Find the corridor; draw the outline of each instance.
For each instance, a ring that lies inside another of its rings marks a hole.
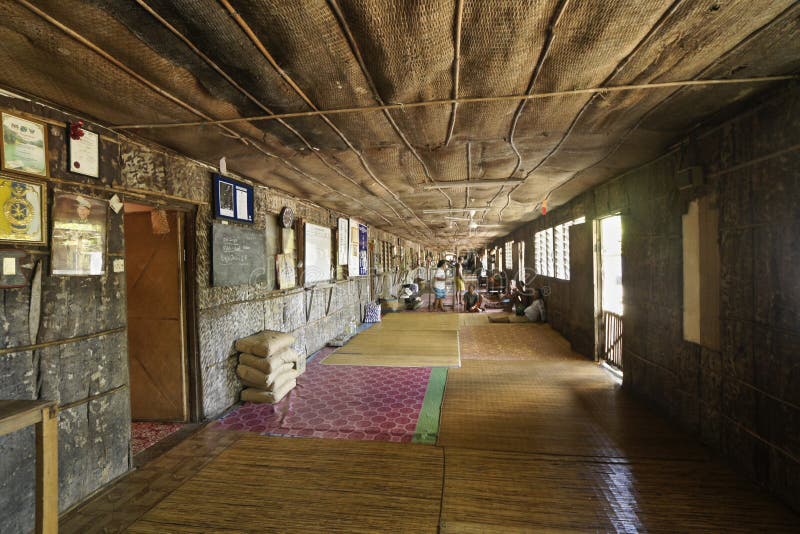
[[[707,449],[621,390],[618,380],[604,369],[571,351],[568,343],[548,326],[539,324],[482,324],[471,321],[460,329],[462,367],[448,370],[437,445],[260,436],[256,433],[223,430],[212,423],[179,446],[127,476],[62,521],[62,532],[97,532],[127,528],[132,532],[437,532],[606,531],[629,532],[791,532],[800,528],[800,518],[718,460]]]

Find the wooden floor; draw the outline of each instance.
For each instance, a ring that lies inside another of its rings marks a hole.
[[[538,325],[461,326],[461,335],[470,342],[462,344],[463,368],[449,370],[438,446],[272,437],[204,429],[176,448],[128,476],[62,520],[63,532],[97,532],[129,529],[133,532],[528,532],[550,531],[699,532],[799,532],[800,518],[714,458],[708,451],[626,394],[608,372],[570,352],[567,344],[549,328]]]

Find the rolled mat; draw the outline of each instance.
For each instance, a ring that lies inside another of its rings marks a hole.
[[[242,391],[241,396],[241,400],[257,403],[268,403],[273,404],[278,402],[284,398],[286,394],[294,388],[296,384],[296,380],[294,378],[284,383],[280,388],[277,388],[273,391],[265,391],[253,388],[249,388]]]
[[[285,349],[289,348],[294,341],[294,337],[288,334],[271,331],[264,331],[259,333],[236,341],[235,347],[237,351],[263,357],[267,357],[279,353]]]
[[[286,381],[285,374],[290,378],[295,378],[296,376],[292,363],[285,363],[272,372],[267,374],[246,365],[239,364],[236,369],[237,374],[245,385],[265,390]]]
[[[294,364],[300,356],[297,352],[290,348],[268,357],[262,357],[247,353],[240,354],[239,359],[239,363],[258,370],[266,374],[269,374],[287,363]]]

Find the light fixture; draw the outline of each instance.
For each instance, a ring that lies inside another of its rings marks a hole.
[[[422,190],[431,190],[453,188],[462,188],[493,187],[500,187],[510,185],[518,185],[524,183],[524,180],[515,179],[517,180],[464,180],[444,182],[439,182],[431,184],[426,184],[422,185]]]

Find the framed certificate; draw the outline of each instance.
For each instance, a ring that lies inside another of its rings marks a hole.
[[[9,175],[0,175],[0,242],[17,243],[27,243],[33,245],[44,245],[47,240],[45,206],[47,193],[46,184]]]
[[[2,170],[12,171],[44,177],[48,175],[49,168],[47,154],[47,131],[44,123],[23,118],[3,112],[2,117]]]
[[[73,139],[69,134],[69,127],[67,137],[68,141],[69,171],[75,173],[95,178],[99,178],[99,134],[92,132],[83,129],[84,135],[79,139]]]
[[[254,220],[254,191],[252,186],[224,177],[218,174],[213,174],[214,213],[215,218],[224,219],[252,224]]]

